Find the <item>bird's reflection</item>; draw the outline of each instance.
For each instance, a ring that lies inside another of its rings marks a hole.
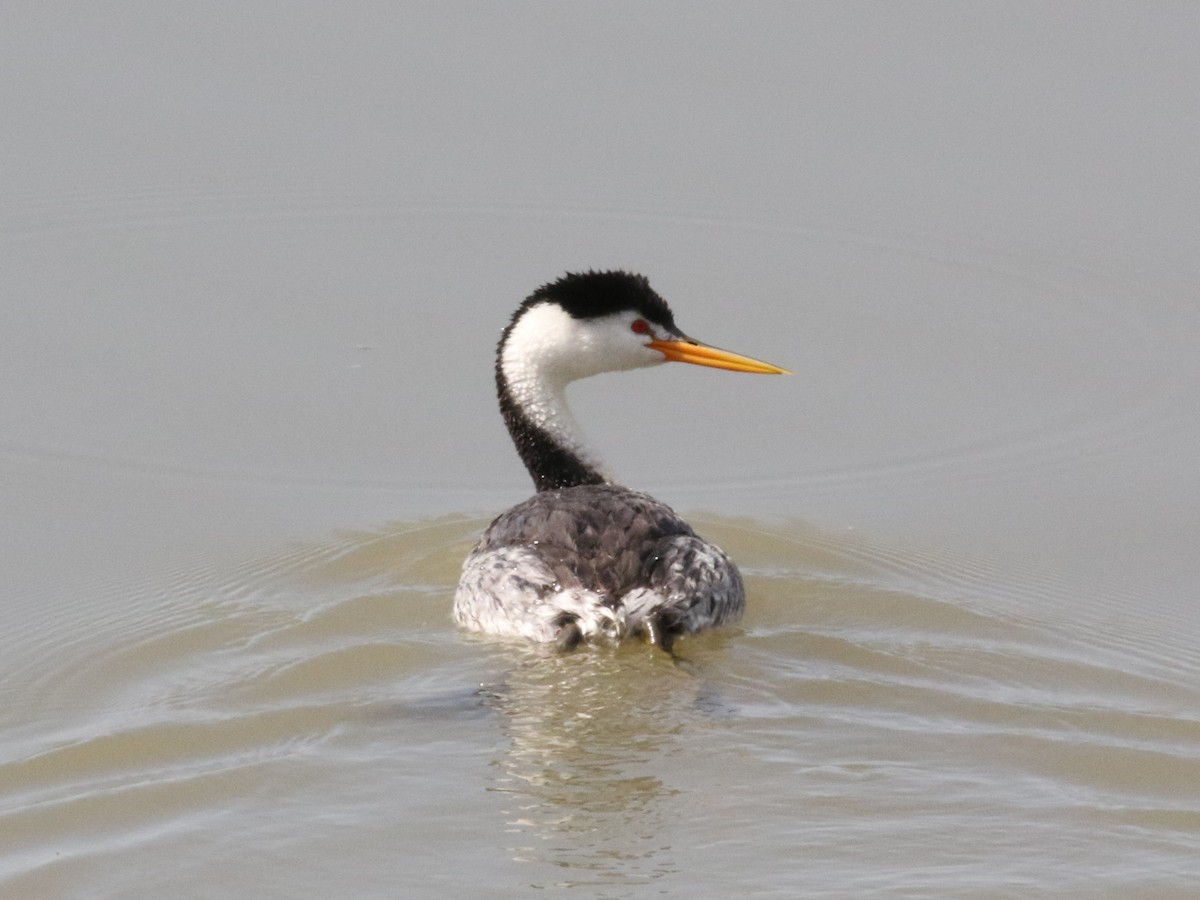
[[[487,691],[488,701],[499,714],[510,745],[494,760],[489,789],[499,796],[513,859],[554,864],[562,872],[556,883],[646,883],[675,870],[668,823],[673,799],[686,783],[686,773],[671,770],[677,736],[706,716],[703,682],[688,665],[680,665],[656,648],[627,644],[615,649],[595,648],[586,652],[530,658],[510,672],[502,684]]]

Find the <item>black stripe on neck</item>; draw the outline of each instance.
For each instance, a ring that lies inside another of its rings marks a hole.
[[[607,479],[597,470],[583,461],[574,453],[563,447],[546,431],[532,422],[514,400],[498,359],[496,373],[500,410],[514,444],[532,479],[538,492],[582,485],[608,484]]]

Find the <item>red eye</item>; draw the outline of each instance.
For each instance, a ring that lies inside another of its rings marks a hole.
[[[650,330],[648,323],[643,319],[635,319],[631,324],[631,331],[637,334],[647,334]]]

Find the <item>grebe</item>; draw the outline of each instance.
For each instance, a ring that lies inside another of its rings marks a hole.
[[[647,495],[618,485],[597,458],[584,449],[565,399],[566,384],[583,377],[677,361],[751,373],[788,374],[784,369],[689,339],[676,327],[671,309],[642,276],[613,271],[571,274],[537,289],[517,309],[499,340],[495,370],[500,409],[517,450],[534,481],[537,494],[494,519],[465,561],[454,604],[454,619],[464,627],[488,633],[554,643],[566,651],[583,641],[614,640],[636,633],[670,651],[676,636],[735,622],[744,609],[744,588],[738,568],[720,548],[701,539],[673,509]]]

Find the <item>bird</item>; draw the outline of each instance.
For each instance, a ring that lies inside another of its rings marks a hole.
[[[614,643],[633,635],[672,654],[677,637],[736,622],[745,608],[745,589],[738,568],[722,549],[702,538],[666,504],[620,484],[584,442],[564,395],[568,383],[597,374],[655,366],[674,361],[749,373],[791,374],[780,367],[713,347],[686,336],[676,325],[672,310],[644,276],[619,270],[569,273],[538,288],[521,303],[502,332],[496,351],[495,380],[501,414],[517,451],[534,483],[536,494],[493,519],[467,557],[454,597],[453,616],[459,626],[478,632],[536,642],[569,651],[585,643]]]

